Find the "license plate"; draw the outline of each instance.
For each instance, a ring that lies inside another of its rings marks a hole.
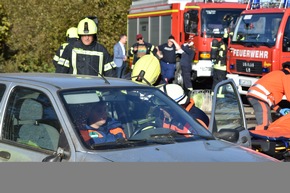
[[[244,87],[250,87],[252,84],[251,80],[240,79],[239,82],[240,85]]]

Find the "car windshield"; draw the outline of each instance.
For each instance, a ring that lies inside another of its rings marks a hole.
[[[271,47],[275,45],[277,34],[281,20],[283,15],[282,13],[271,14],[267,13],[269,14],[246,14],[241,16],[238,22],[233,35],[232,42],[233,43],[237,44],[241,44],[249,47],[266,46]]]
[[[85,146],[90,149],[128,148],[147,145],[176,143],[193,140],[204,140],[212,138],[212,134],[191,117],[186,111],[157,88],[153,87],[133,87],[95,88],[74,90],[64,91],[60,93],[66,109],[75,128]],[[106,123],[100,126],[100,130],[95,130],[89,126],[94,123],[90,117],[94,108],[96,116],[102,113],[106,114]],[[84,133],[88,130],[94,130],[100,138],[98,131],[102,131],[102,136],[104,140],[95,140],[93,144]],[[107,134],[116,136],[112,129],[118,127],[124,131],[124,136],[115,140],[105,139]],[[101,110],[96,110],[98,102],[104,104]]]

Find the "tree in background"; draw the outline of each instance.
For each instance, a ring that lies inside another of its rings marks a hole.
[[[0,72],[3,67],[3,65],[1,65],[4,61],[4,57],[5,59],[7,55],[5,51],[6,46],[5,42],[9,34],[9,30],[11,25],[10,24],[8,20],[7,16],[4,9],[3,8],[3,7],[0,3]]]
[[[54,72],[54,67],[52,63],[52,59],[56,51],[61,44],[66,41],[65,37],[66,31],[69,27],[77,26],[78,22],[83,18],[87,16],[97,16],[99,22],[98,37],[98,41],[106,47],[111,54],[113,53],[113,46],[118,40],[119,34],[127,32],[127,14],[132,0],[77,0],[73,1],[69,0],[25,0],[0,0],[0,5],[2,4],[8,18],[11,23],[11,30],[9,36],[5,41],[10,50],[8,59],[2,62],[0,72]],[[0,23],[0,30],[3,24]]]

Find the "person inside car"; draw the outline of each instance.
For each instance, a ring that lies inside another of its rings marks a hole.
[[[121,123],[118,121],[108,117],[107,110],[107,103],[102,101],[101,101],[93,105],[91,109],[87,121],[88,122],[84,126],[80,131],[81,135],[86,143],[90,146],[101,143],[114,142],[119,139],[123,139],[127,138],[123,130]]]
[[[159,89],[166,94],[181,106],[190,114],[192,118],[198,121],[203,127],[208,128],[209,124],[209,118],[206,113],[202,111],[202,110],[195,106],[195,103],[193,99],[194,98],[188,97],[188,93],[187,95],[184,90],[180,85],[171,83],[173,84],[166,84],[159,86]]]

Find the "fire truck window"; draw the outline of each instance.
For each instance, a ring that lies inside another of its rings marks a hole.
[[[289,18],[288,18],[285,29],[284,33],[283,42],[283,52],[290,52],[290,22]]]
[[[192,10],[188,11],[188,12],[184,14],[184,19],[185,17],[184,24],[185,32],[188,33],[192,33],[197,34],[198,20],[198,11],[196,10]]]
[[[223,37],[225,29],[228,28],[232,31],[236,22],[236,21],[240,14],[243,10],[237,9],[230,10],[225,8],[215,9],[211,8],[213,9],[202,9],[201,12],[201,24],[202,28],[201,30],[203,34],[205,32],[208,37],[212,37],[219,38]]]
[[[269,28],[271,32],[271,36],[274,40],[275,42],[276,40],[276,38],[278,30],[279,27],[281,22],[281,18],[273,18],[272,23],[271,21],[271,26]]]
[[[255,33],[264,34],[265,32],[266,19],[263,17],[259,18],[256,22],[255,20],[253,24],[253,30],[254,28],[253,32]]]

